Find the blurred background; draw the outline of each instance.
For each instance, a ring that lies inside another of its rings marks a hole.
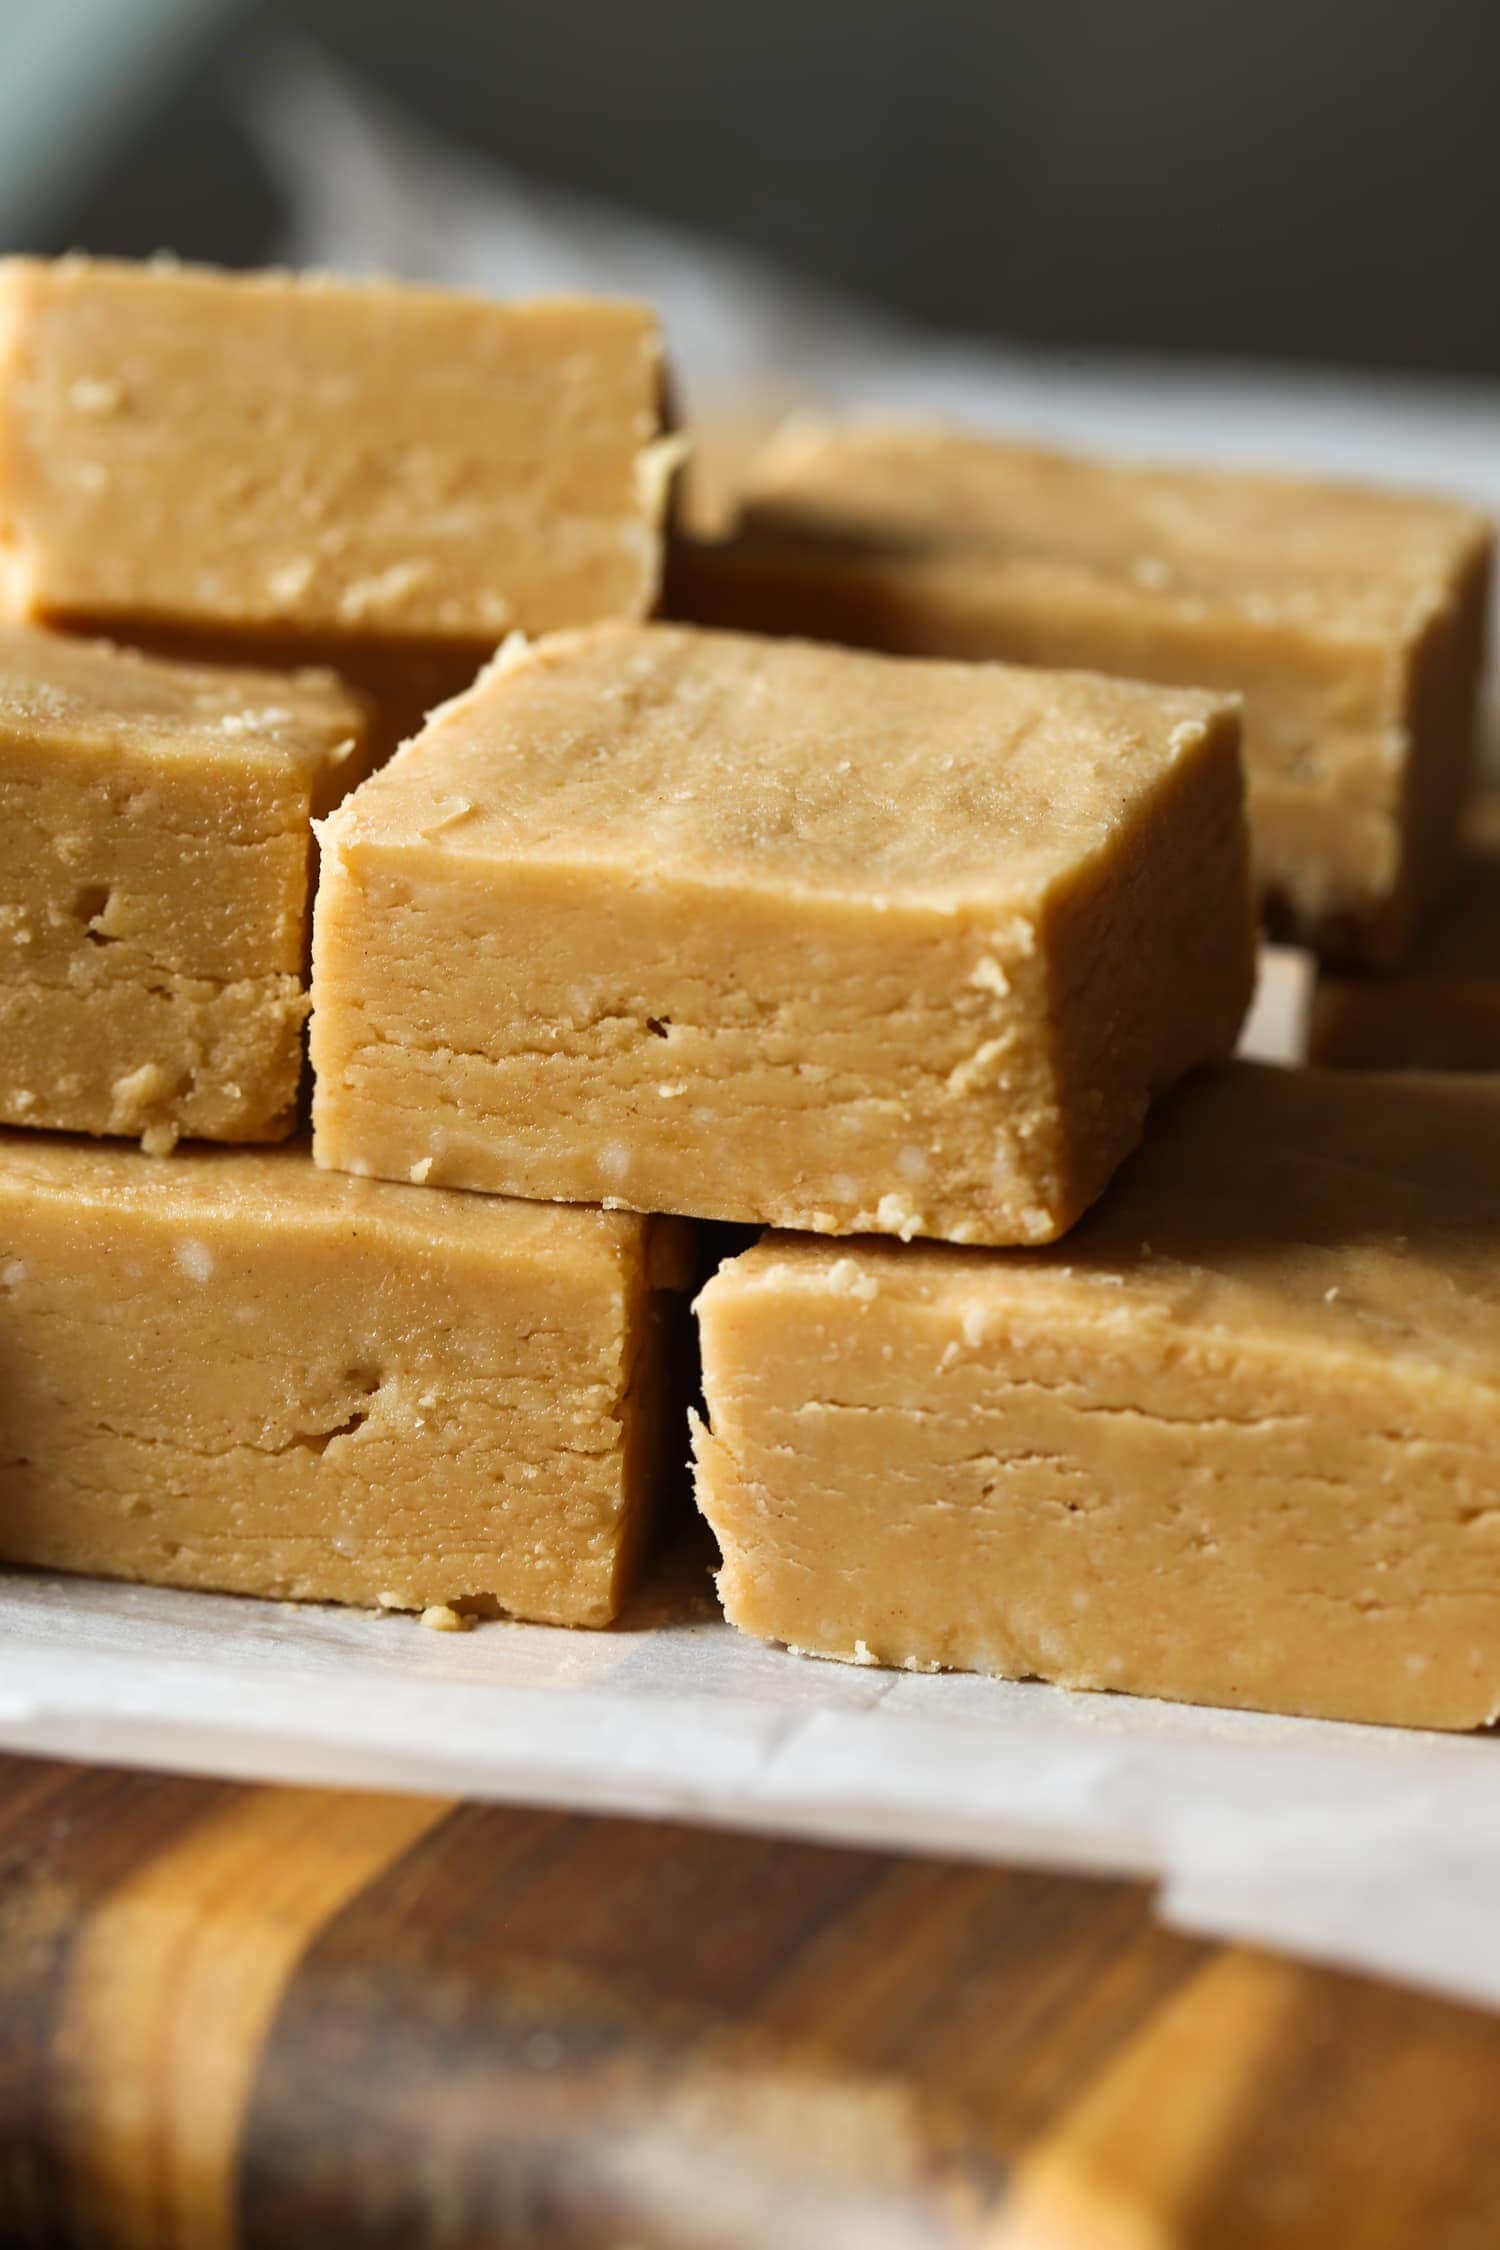
[[[263,260],[296,239],[300,173],[266,125],[268,89],[317,56],[347,93],[382,97],[410,123],[539,187],[576,191],[641,217],[725,240],[898,316],[958,336],[1074,352],[1094,349],[1500,378],[1500,9],[1493,0],[731,0],[411,0],[0,0],[0,234],[11,248],[145,253],[161,247],[236,264]]]

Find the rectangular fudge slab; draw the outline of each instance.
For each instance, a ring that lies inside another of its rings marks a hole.
[[[1252,838],[1259,883],[1273,927],[1332,956],[1387,963],[1399,959],[1451,867],[1459,809],[1472,752],[1493,528],[1475,512],[1429,497],[1269,476],[1109,464],[929,428],[791,426],[748,473],[737,541],[683,549],[668,606],[705,623],[809,634],[903,653],[1084,666],[1144,679],[1242,691]]]
[[[5,1561],[190,1587],[411,1609],[467,1603],[553,1623],[604,1624],[620,1606],[646,1531],[668,1444],[670,1299],[689,1284],[690,1231],[679,1223],[395,1187],[319,1173],[302,1149],[184,1151],[167,1164],[107,1146],[8,1134],[0,1137],[0,1555]]]
[[[769,1238],[720,1269],[699,1298],[708,1429],[696,1432],[698,1498],[724,1553],[720,1590],[730,1619],[749,1632],[825,1656],[920,1669],[948,1667],[1211,1703],[1376,1722],[1469,1728],[1500,1713],[1500,1081],[1392,1076],[1378,1081],[1237,1063],[1178,1090],[1107,1197],[1058,1251],[997,1253]]]
[[[239,276],[172,264],[136,265],[73,259],[0,262],[0,588],[11,616],[99,625],[126,636],[156,629],[296,642],[325,656],[342,641],[491,650],[505,633],[646,613],[656,596],[661,508],[675,445],[661,443],[662,352],[655,316],[636,303],[574,298],[507,304],[432,289],[276,273]]]
[[[807,645],[660,627],[607,627],[504,653],[493,669],[326,823],[314,945],[315,1155],[328,1166],[502,1192],[811,1228],[1002,1241],[1049,1239],[1073,1222],[1139,1135],[1151,1092],[1234,1042],[1253,975],[1236,713],[1220,699],[1074,675],[892,660]]]
[[[1311,1057],[1333,1068],[1500,1070],[1500,790],[1478,797],[1466,818],[1466,848],[1457,879],[1399,975],[1361,977],[1326,970],[1319,979],[1312,1009]]]
[[[27,628],[0,626],[0,1121],[141,1138],[160,1153],[180,1135],[247,1141],[281,1138],[293,1129],[302,1064],[313,853],[312,821],[363,775],[370,751],[367,708],[331,674],[216,670],[171,663]]]

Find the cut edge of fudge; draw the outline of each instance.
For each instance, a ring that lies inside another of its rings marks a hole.
[[[182,1134],[248,1142],[283,1138],[295,1128],[307,1002],[314,853],[312,822],[367,775],[376,744],[368,704],[331,673],[224,669],[162,661],[108,642],[78,641],[30,626],[0,626],[0,741],[9,747],[0,793],[8,802],[12,860],[1,879],[7,976],[0,985],[0,1111],[7,1124],[138,1137],[161,1154]]]
[[[18,255],[0,258],[0,380],[19,398],[34,306],[50,312],[49,297],[76,285],[109,292],[150,290],[154,283],[202,299],[206,310],[263,299],[347,307],[362,315],[384,298],[388,320],[483,318],[520,327],[593,315],[638,331],[642,370],[641,403],[628,462],[629,516],[620,515],[620,564],[631,563],[630,585],[601,610],[539,617],[518,615],[508,596],[497,608],[487,593],[483,616],[437,616],[423,588],[429,563],[415,532],[413,550],[343,585],[337,550],[283,554],[250,607],[228,616],[217,597],[201,594],[189,605],[138,590],[105,599],[61,578],[12,491],[12,464],[28,454],[17,407],[0,408],[0,615],[161,645],[210,660],[321,663],[358,677],[364,651],[408,652],[429,663],[477,667],[511,628],[547,629],[604,615],[646,615],[659,599],[669,494],[690,441],[675,429],[664,340],[655,307],[627,296],[560,293],[505,299],[472,290],[280,268],[240,271],[170,259],[134,261],[72,254],[55,259]],[[112,361],[73,380],[66,403],[71,435],[50,440],[71,459],[69,477],[81,492],[88,441],[132,405],[125,380]],[[108,493],[110,472],[102,462],[90,491]],[[325,575],[340,591],[317,590]]]
[[[1415,947],[1397,973],[1384,975],[1325,969],[1318,979],[1311,1011],[1310,1061],[1335,1068],[1464,1071],[1500,1070],[1500,791],[1491,786],[1480,791],[1467,807],[1463,823],[1465,854],[1454,879],[1429,916]]]
[[[0,1324],[10,1368],[7,1496],[0,1552],[10,1564],[267,1597],[604,1626],[628,1597],[663,1503],[679,1423],[686,1450],[678,1334],[697,1267],[693,1230],[682,1222],[461,1196],[321,1174],[298,1146],[267,1151],[198,1147],[164,1165],[108,1143],[0,1133]],[[88,1286],[91,1256],[107,1269],[109,1288]]]

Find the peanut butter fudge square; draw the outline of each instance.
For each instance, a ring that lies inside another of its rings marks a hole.
[[[672,1303],[688,1287],[692,1229],[672,1222],[404,1188],[318,1172],[304,1150],[185,1150],[166,1165],[118,1147],[0,1134],[0,1555],[8,1561],[180,1586],[413,1609],[472,1603],[537,1620],[605,1624],[627,1593],[678,1428],[671,1377]]]
[[[0,627],[0,1118],[9,1123],[140,1137],[160,1152],[182,1135],[256,1142],[291,1132],[302,1065],[313,848],[311,821],[362,776],[369,758],[368,709],[331,674],[200,669],[21,627]]]
[[[797,425],[772,441],[748,471],[736,541],[683,549],[675,571],[675,612],[711,624],[800,633],[905,653],[1090,667],[1137,678],[1241,691],[1252,838],[1258,884],[1275,928],[1333,957],[1388,964],[1400,958],[1452,868],[1459,810],[1472,759],[1493,527],[1476,512],[1433,497],[1286,477],[1110,463],[926,427]]]
[[[1383,976],[1325,970],[1318,980],[1311,1018],[1311,1059],[1334,1068],[1500,1070],[1500,790],[1491,789],[1477,797],[1466,815],[1464,854],[1456,880],[1398,974]]]
[[[324,658],[340,646],[472,650],[476,667],[505,633],[644,614],[655,598],[664,489],[676,449],[660,440],[663,354],[655,317],[640,304],[574,297],[508,304],[441,290],[282,273],[234,275],[164,262],[138,265],[75,258],[0,262],[0,591],[11,616],[102,627],[129,639],[160,631],[301,645]]]
[[[1199,1078],[1165,1102],[1142,1148],[1067,1243],[1050,1252],[983,1252],[770,1238],[720,1268],[699,1299],[708,1428],[696,1432],[698,1498],[724,1553],[720,1589],[730,1619],[749,1632],[825,1656],[921,1669],[947,1667],[1297,1714],[1437,1727],[1475,1727],[1500,1713],[1500,1080],[1416,1075],[1369,1079],[1239,1063]]]
[[[1077,675],[886,659],[815,646],[660,627],[607,627],[512,651],[325,824],[314,950],[315,1156],[330,1167],[502,1192],[802,1227],[1000,1242],[1050,1239],[1076,1220],[1138,1137],[1152,1092],[1233,1045],[1254,973],[1236,717],[1223,700]]]

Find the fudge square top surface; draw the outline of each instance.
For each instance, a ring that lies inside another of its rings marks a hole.
[[[320,1162],[456,1185],[847,1233],[870,1230],[984,1241],[1050,1238],[1077,1217],[1139,1133],[1151,1091],[1233,1044],[1253,976],[1237,716],[1218,698],[1081,675],[913,661],[682,628],[613,626],[512,649],[326,824],[314,948],[315,1151]]]
[[[358,774],[369,720],[368,708],[334,673],[307,667],[288,672],[192,665],[28,627],[0,624],[0,743],[32,751],[190,760],[197,767],[220,760],[241,773],[261,767],[269,777],[285,776],[316,815],[328,810]]]
[[[614,627],[506,647],[469,694],[453,700],[344,810],[332,833],[341,845],[415,845],[439,859],[597,865],[665,881],[939,907],[1034,908],[1089,855],[1111,846],[1132,812],[1211,731],[1233,729],[1229,705],[1208,693],[1168,692],[1088,674],[887,658],[814,645],[664,626]]]
[[[570,298],[507,304],[435,289],[277,273],[233,275],[165,262],[138,265],[73,258],[0,262],[0,598],[11,616],[294,640],[495,644],[505,633],[645,613],[656,596],[659,524],[672,449],[659,447],[663,355],[654,315],[632,302]]]
[[[120,1222],[151,1230],[192,1226],[197,1248],[182,1261],[185,1280],[225,1279],[229,1266],[215,1267],[213,1252],[259,1251],[270,1237],[310,1236],[324,1240],[335,1255],[341,1237],[380,1238],[442,1271],[453,1260],[491,1261],[500,1252],[514,1265],[562,1280],[573,1269],[588,1277],[615,1273],[649,1252],[651,1273],[663,1288],[686,1289],[693,1277],[694,1232],[679,1220],[497,1197],[456,1198],[320,1171],[293,1145],[270,1150],[196,1146],[160,1163],[113,1144],[0,1130],[0,1206],[52,1204],[68,1213],[94,1206]]]
[[[1125,596],[1143,608],[1180,609],[1204,619],[1226,610],[1266,636],[1289,631],[1352,645],[1410,640],[1452,599],[1454,573],[1489,552],[1494,528],[1481,513],[1441,497],[1289,475],[1103,460],[918,424],[788,425],[752,463],[741,503],[745,528],[918,553],[972,546],[1014,565],[1045,564],[1118,581]]]
[[[1472,754],[1494,528],[1480,513],[1437,497],[1285,476],[1108,462],[922,426],[798,424],[774,438],[748,474],[736,540],[682,550],[671,599],[705,622],[768,626],[907,653],[992,657],[1047,666],[1082,664],[1133,677],[1241,692],[1243,738],[1257,879],[1273,926],[1331,958],[1383,966],[1399,961],[1449,874]]]
[[[1096,1206],[1058,1248],[980,1255],[935,1245],[864,1243],[833,1283],[971,1315],[976,1350],[993,1315],[997,1337],[1013,1313],[1093,1329],[1107,1349],[1159,1355],[1163,1411],[1195,1415],[1203,1381],[1292,1360],[1329,1378],[1373,1359],[1404,1375],[1435,1407],[1473,1396],[1488,1417],[1500,1413],[1500,1078],[1489,1074],[1351,1073],[1237,1062],[1197,1077],[1161,1103],[1149,1135]],[[735,1279],[825,1291],[839,1248],[772,1233],[734,1263]],[[1202,1338],[1207,1357],[1188,1362],[1178,1347],[1186,1336]]]

